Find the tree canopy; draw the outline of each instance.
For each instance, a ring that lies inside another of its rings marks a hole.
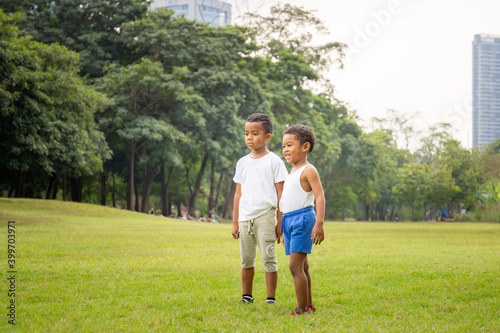
[[[271,7],[270,15],[249,15],[245,25],[219,27],[188,20],[165,9],[148,11],[150,1],[137,0],[115,1],[0,1],[0,152],[3,157],[0,163],[0,194],[12,196],[58,198],[107,204],[144,212],[159,210],[164,214],[178,215],[186,208],[191,216],[212,215],[231,216],[235,188],[232,177],[237,159],[247,153],[243,138],[244,121],[253,112],[269,113],[276,125],[269,148],[279,153],[281,149],[281,135],[287,126],[298,123],[312,126],[317,138],[317,148],[309,158],[319,171],[324,184],[328,218],[378,220],[435,218],[436,211],[442,207],[458,212],[461,207],[469,209],[490,207],[500,204],[500,144],[498,140],[481,150],[463,148],[450,134],[450,124],[436,124],[423,134],[420,144],[415,139],[414,114],[404,114],[389,109],[387,117],[373,120],[374,130],[368,131],[359,125],[355,112],[335,97],[328,75],[330,66],[341,66],[346,45],[336,42],[317,44],[314,37],[328,32],[312,11],[289,5]]]

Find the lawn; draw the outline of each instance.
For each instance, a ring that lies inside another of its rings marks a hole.
[[[0,244],[3,250],[0,306],[3,310],[0,323],[0,331],[14,331],[7,315],[11,298],[15,299],[16,311],[15,330],[21,332],[144,332],[159,331],[208,332],[500,332],[500,224],[472,223],[347,223],[325,222],[326,241],[315,248],[309,258],[313,283],[313,297],[318,312],[314,315],[293,317],[288,314],[296,305],[292,278],[288,270],[288,259],[280,246],[278,254],[280,272],[276,305],[265,305],[265,283],[262,265],[258,258],[254,288],[255,304],[243,305],[238,303],[241,296],[238,242],[231,238],[231,225],[177,220],[91,205],[56,201],[0,199]],[[9,297],[8,236],[8,221],[15,221],[15,297]]]

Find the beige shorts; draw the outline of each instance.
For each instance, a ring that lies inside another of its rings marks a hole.
[[[257,247],[258,245],[265,271],[269,273],[278,271],[276,252],[276,226],[277,222],[276,217],[276,209],[272,209],[257,218],[247,221],[239,221],[239,239],[241,259],[241,267],[244,269],[255,268],[256,252]]]

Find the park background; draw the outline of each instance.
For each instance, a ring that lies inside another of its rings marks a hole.
[[[316,166],[324,183],[328,220],[436,220],[444,207],[455,220],[500,222],[500,140],[480,149],[467,149],[453,136],[450,123],[436,123],[423,130],[416,124],[417,114],[388,110],[385,118],[372,118],[370,131],[361,126],[356,111],[335,97],[335,88],[327,77],[331,68],[340,69],[349,46],[335,41],[319,44],[314,37],[329,33],[312,11],[286,4],[272,7],[268,14],[251,13],[243,17],[239,26],[214,27],[179,17],[167,10],[148,11],[149,2],[129,0],[116,5],[105,1],[72,2],[22,1],[0,1],[2,28],[1,96],[0,189],[1,196],[52,199],[107,205],[146,213],[159,212],[164,216],[180,216],[182,209],[187,209],[192,219],[217,215],[218,219],[231,219],[235,186],[232,180],[236,160],[247,152],[242,136],[244,121],[252,112],[270,113],[275,123],[274,136],[268,147],[280,155],[282,134],[287,125],[302,123],[313,127],[318,140],[318,149],[310,157],[310,162]]]
[[[270,13],[251,14],[242,25],[217,28],[176,17],[166,9],[148,13],[148,1],[124,0],[119,4],[103,1],[0,1],[0,224],[5,231],[9,220],[15,222],[16,285],[16,326],[9,324],[7,315],[0,323],[0,328],[26,332],[129,331],[277,331],[498,332],[500,326],[499,305],[500,243],[500,218],[500,141],[478,150],[466,148],[453,137],[450,124],[437,123],[421,132],[416,114],[388,109],[386,117],[373,118],[371,130],[362,126],[356,110],[337,98],[327,75],[331,69],[341,70],[347,45],[333,41],[319,44],[313,38],[326,31],[313,12],[289,5],[275,6]],[[235,162],[248,151],[243,142],[243,122],[252,112],[270,113],[276,125],[270,149],[281,155],[281,134],[288,124],[303,123],[314,128],[319,144],[309,158],[321,174],[327,203],[326,242],[314,248],[310,260],[317,315],[297,318],[288,315],[295,305],[293,286],[283,251],[278,250],[280,275],[277,307],[269,308],[263,301],[265,293],[262,266],[256,266],[255,303],[250,307],[239,305],[240,287],[238,244],[230,235]],[[193,218],[207,217],[211,210],[225,223],[207,223],[168,218],[180,215],[185,207]],[[435,220],[443,206],[451,213],[448,223],[402,221]],[[10,300],[6,290],[1,298],[5,314]],[[2,272],[7,275],[7,252]],[[7,290],[7,279],[0,287]]]

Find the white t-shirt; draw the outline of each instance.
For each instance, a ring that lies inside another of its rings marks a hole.
[[[253,159],[248,155],[244,156],[237,162],[235,175],[233,179],[235,183],[241,184],[241,196],[239,204],[239,221],[247,221],[260,216],[272,208],[276,208],[278,204],[275,184],[284,181],[288,174],[287,170],[283,161],[274,152],[270,152],[262,157],[257,159]]]

